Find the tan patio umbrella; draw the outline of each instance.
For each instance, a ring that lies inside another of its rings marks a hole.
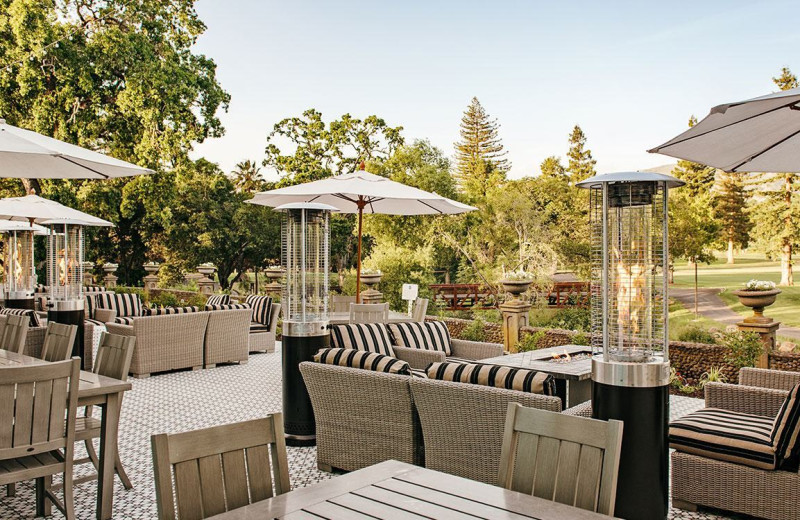
[[[333,206],[343,213],[358,214],[358,233],[356,301],[360,302],[362,229],[363,213],[395,215],[431,215],[458,214],[475,210],[474,207],[376,175],[364,171],[362,163],[359,170],[316,181],[258,193],[248,203],[276,207],[287,203],[306,202],[315,202]]]

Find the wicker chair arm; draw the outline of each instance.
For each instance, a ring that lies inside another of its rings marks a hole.
[[[112,309],[106,309],[96,308],[95,311],[95,319],[100,322],[105,323],[113,322],[117,315],[116,311]]]
[[[392,346],[396,358],[408,362],[412,369],[426,369],[429,364],[435,362],[442,362],[446,360],[444,352],[397,346]]]
[[[592,418],[592,405],[591,401],[587,401],[570,408],[564,410],[562,413],[566,415],[585,417]]]
[[[277,331],[277,327],[282,307],[280,303],[273,303],[272,305],[270,319],[270,327],[269,332],[274,333]]]
[[[705,401],[706,407],[723,409],[736,412],[745,413],[774,418],[788,395],[788,391],[748,386],[719,383],[708,383],[705,387]]]
[[[800,383],[800,373],[794,372],[752,368],[747,367],[740,369],[739,380],[740,385],[790,391],[796,384]]]
[[[124,336],[134,336],[134,329],[132,325],[119,324],[115,323],[106,323],[106,331],[111,334],[123,335]]]
[[[451,353],[453,357],[468,359],[473,360],[478,360],[496,357],[503,355],[503,344],[480,342],[464,340],[454,338],[451,342]]]

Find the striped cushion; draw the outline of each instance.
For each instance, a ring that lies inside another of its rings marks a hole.
[[[200,308],[196,306],[186,306],[184,307],[170,307],[150,308],[144,310],[144,315],[147,316],[169,315],[178,314],[182,314],[198,312],[200,311]]]
[[[776,417],[771,437],[780,466],[785,469],[796,469],[800,458],[800,384],[796,384],[790,391],[779,412]]]
[[[741,464],[762,469],[771,470],[776,468],[777,458],[772,442],[773,419],[755,415],[714,408],[704,408],[671,422],[669,429],[670,447],[679,451],[718,460]]]
[[[252,321],[270,327],[272,303],[272,297],[268,296],[254,295],[249,295],[246,299],[246,304],[253,308]]]
[[[85,304],[84,311],[85,309],[85,317],[91,319],[95,319],[95,310],[97,306],[97,294],[84,294]]]
[[[231,310],[240,309],[250,309],[250,306],[247,304],[223,304],[213,305],[205,304],[205,311]]]
[[[545,395],[556,395],[555,380],[552,375],[528,369],[516,368],[500,365],[473,363],[435,362],[430,364],[426,370],[427,377],[431,379],[467,383]]]
[[[38,314],[33,310],[29,309],[7,308],[0,309],[0,314],[5,315],[11,315],[28,316],[30,321],[29,323],[29,327],[34,328],[41,326]]]
[[[105,291],[105,287],[101,286],[91,285],[87,286],[83,286],[83,292],[86,293],[94,293],[103,292]]]
[[[318,350],[313,359],[317,362],[345,367],[358,368],[381,372],[405,375],[411,375],[411,370],[408,363],[392,357],[370,352],[352,349],[332,348]]]
[[[97,308],[115,310],[117,317],[130,317],[143,315],[143,307],[141,299],[137,294],[127,293],[120,294],[112,293],[100,293],[96,295],[97,303]]]
[[[389,356],[395,357],[388,331],[386,324],[378,323],[365,323],[361,324],[347,324],[331,325],[330,331],[332,346],[336,348],[354,349],[364,351],[372,352]]]
[[[215,294],[210,296],[209,296],[206,302],[206,306],[222,305],[226,305],[230,303],[230,294]]]
[[[114,323],[126,325],[133,325],[134,318],[132,317],[118,317],[114,319]]]
[[[394,344],[399,346],[444,352],[446,356],[450,356],[451,352],[451,341],[450,334],[444,322],[438,321],[431,321],[429,322],[417,322],[395,323],[389,324],[389,330]]]

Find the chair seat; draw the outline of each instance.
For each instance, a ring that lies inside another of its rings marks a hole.
[[[51,451],[29,456],[16,458],[12,459],[0,460],[0,485],[3,485],[45,476],[51,475],[56,472],[60,472],[64,464],[64,459],[60,452],[56,451]]]
[[[260,323],[254,322],[252,322],[250,326],[250,333],[256,333],[269,332],[270,330],[271,329],[267,326]]]
[[[79,441],[96,438],[100,436],[102,422],[101,419],[94,417],[76,417],[75,440]]]
[[[679,451],[718,460],[741,464],[761,469],[774,470],[777,464],[776,455],[772,441],[773,419],[760,416],[714,408],[704,408],[670,423],[669,432],[670,447]]]

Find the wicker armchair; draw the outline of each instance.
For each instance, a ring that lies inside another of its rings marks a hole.
[[[561,398],[465,383],[412,378],[410,384],[414,404],[418,412],[424,438],[425,466],[431,469],[496,485],[508,404],[514,401],[524,406],[556,412],[561,412]]]
[[[242,364],[247,362],[249,354],[249,332],[252,309],[247,308],[243,309],[214,310],[208,313],[208,321],[205,334],[204,353],[204,368],[213,368],[219,363],[228,363],[237,362]]]
[[[472,360],[478,360],[501,356],[503,353],[503,345],[501,344],[470,341],[453,338],[451,341],[451,357],[456,358]],[[442,351],[427,350],[414,348],[402,347],[396,345],[392,347],[397,358],[406,361],[414,369],[425,369],[431,362],[442,362],[448,360]]]
[[[310,396],[316,420],[317,459],[319,468],[325,471],[336,469],[351,471],[392,459],[421,466],[423,459],[422,433],[412,400],[409,386],[410,376],[384,373],[310,362],[302,362],[300,369]]]
[[[269,329],[265,330],[261,327],[253,327],[252,323],[248,341],[248,349],[250,353],[257,352],[275,352],[276,344],[276,336],[277,328],[281,307],[281,303],[273,303],[271,308],[270,323]]]
[[[731,511],[768,519],[781,520],[800,519],[800,512],[795,499],[800,493],[800,474],[796,471],[775,470],[769,471],[675,451],[672,455],[672,495],[673,507],[695,511],[698,505]],[[745,368],[740,371],[739,385],[712,383],[705,386],[706,406],[767,417],[775,417],[791,388],[800,381],[800,373]]]

